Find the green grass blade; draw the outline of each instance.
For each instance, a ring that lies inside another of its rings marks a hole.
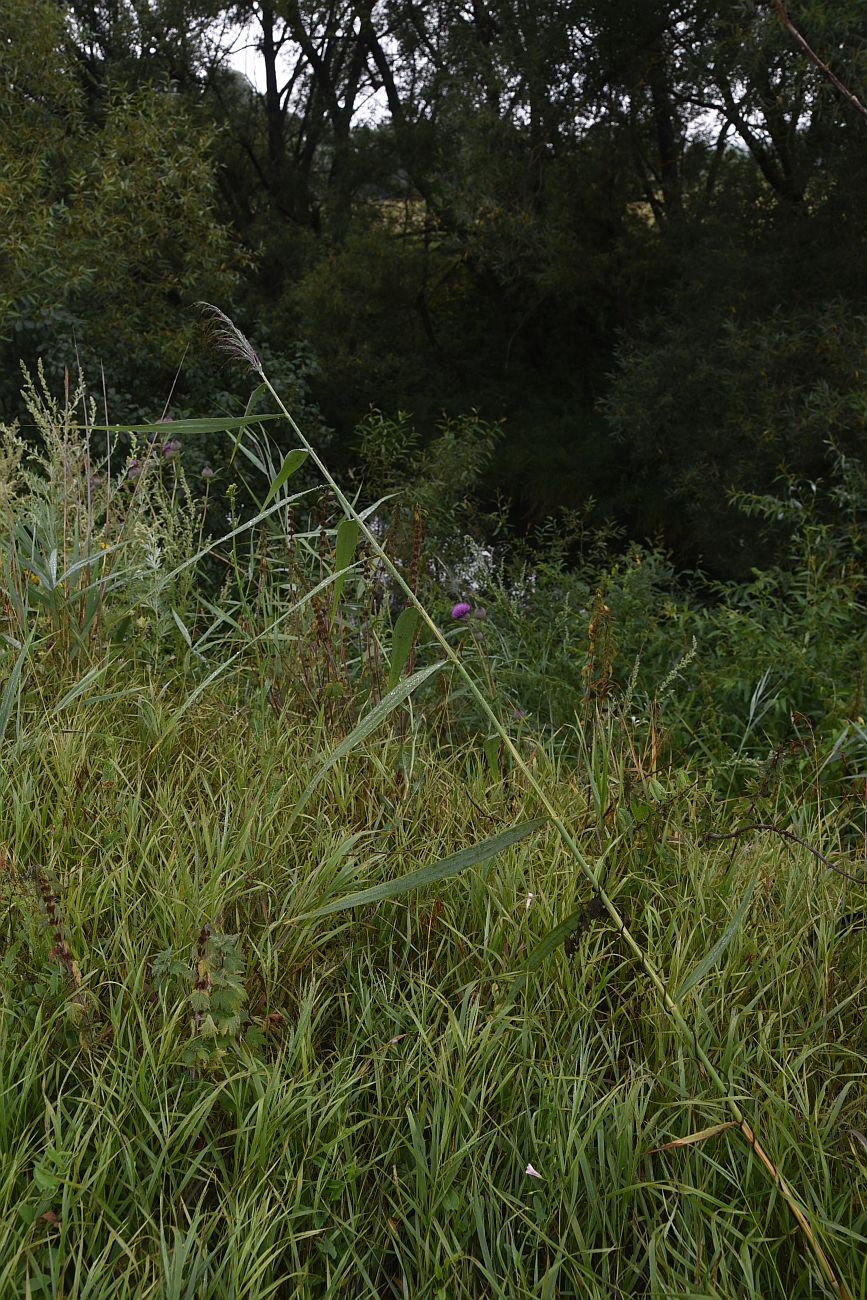
[[[364,716],[351,733],[329,755],[300,796],[292,811],[292,819],[298,815],[327,773],[332,767],[361,743],[396,709],[421,685],[446,665],[444,661],[437,662],[419,670],[386,694],[380,702]]]
[[[586,903],[571,913],[560,923],[548,932],[532,951],[524,965],[523,971],[513,980],[506,997],[507,1005],[514,997],[523,987],[530,973],[541,965],[547,957],[559,948],[576,928],[586,912]]]
[[[111,665],[111,659],[90,670],[66,692],[59,702],[54,706],[51,717],[61,712],[86,691],[105,674]]]
[[[326,905],[309,914],[303,919],[311,919],[332,914],[370,903],[374,903],[393,898],[456,874],[487,861],[498,853],[523,839],[547,823],[547,819],[541,818],[522,823],[454,854],[396,879],[356,892]]]
[[[401,612],[395,623],[392,638],[391,654],[387,689],[391,690],[396,686],[407,663],[419,624],[419,613],[414,607],[407,607]]]
[[[266,391],[266,387],[264,383],[260,383],[252,392],[246,404],[244,416],[245,421],[251,421],[251,416],[254,405],[259,398]],[[239,428],[233,441],[230,459],[231,464],[234,460],[235,451],[239,447],[241,436],[246,426],[246,422],[245,425]]]
[[[262,507],[263,510],[267,508],[287,481],[304,463],[308,457],[307,450],[297,448],[289,451],[272,482]]]
[[[507,1005],[524,985],[530,973],[541,965],[549,955],[556,951],[575,930],[587,914],[587,904],[584,903],[548,932],[532,951],[524,964],[524,968],[510,986],[506,999]],[[617,836],[609,842],[596,864],[596,870],[598,874],[607,856],[623,837]]]
[[[759,872],[761,863],[757,863],[743,898],[723,933],[682,984],[675,995],[675,1000],[680,1001],[688,991],[703,979],[717,962],[723,953],[745,917]]]
[[[335,582],[332,610],[333,619],[344,586],[349,566],[352,562],[359,541],[359,524],[353,519],[342,519],[337,528],[335,547],[335,570],[338,575]]]
[[[189,630],[175,608],[171,608],[171,613],[174,621],[180,632],[182,637],[189,649],[192,648],[192,642]]]
[[[17,657],[0,699],[0,741],[4,740],[6,732],[18,694],[19,683],[24,663],[30,650],[35,634],[35,629],[32,629],[26,638]]]
[[[133,433],[142,434],[149,433],[194,435],[238,431],[253,423],[257,423],[283,418],[279,413],[225,419],[221,418],[198,418],[150,423],[137,423],[106,425],[89,425],[90,430],[112,433]]]

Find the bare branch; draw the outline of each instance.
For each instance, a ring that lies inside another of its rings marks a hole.
[[[775,7],[781,22],[815,65],[850,103],[867,120],[867,108],[849,88],[842,82],[825,62],[817,55],[797,28],[793,24],[787,12],[784,0],[775,0]]]

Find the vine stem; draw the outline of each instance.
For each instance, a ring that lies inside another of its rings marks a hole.
[[[356,522],[372,550],[431,632],[450,663],[461,676],[504,744],[511,757],[539,799],[556,831],[647,977],[656,989],[663,1007],[671,1017],[685,1045],[693,1051],[703,1070],[723,1099],[743,1137],[770,1175],[801,1229],[827,1282],[841,1300],[852,1300],[849,1291],[840,1279],[793,1192],[761,1145],[723,1079],[700,1044],[695,1031],[670,993],[659,970],[632,934],[624,918],[602,886],[589,861],[585,858],[553,802],[519,751],[485,695],[411,587],[405,580],[371,530],[334,479],[327,466],[301,430],[263,370],[258,365],[257,372],[304,448],[329,486],[347,517]]]

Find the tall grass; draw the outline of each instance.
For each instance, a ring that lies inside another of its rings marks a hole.
[[[246,419],[223,425],[265,482],[257,507],[208,543],[168,444],[179,426],[141,426],[144,454],[97,508],[86,496],[76,524],[55,467],[75,460],[74,483],[92,478],[91,441],[108,430],[40,398],[45,450],[41,468],[10,458],[4,500],[9,531],[3,575],[7,652],[2,848],[6,941],[2,972],[2,1294],[149,1295],[864,1295],[864,1156],[863,932],[850,899],[863,875],[845,856],[858,832],[851,807],[765,783],[734,827],[706,767],[666,760],[658,733],[609,690],[602,600],[584,677],[584,721],[565,747],[498,714],[496,675],[475,648],[443,630],[383,544],[373,518],[343,492],[269,384],[250,345],[220,316],[222,340],[254,367],[300,443],[280,464]],[[305,454],[319,469],[338,514],[289,489]],[[489,739],[448,740],[461,691],[484,719]],[[216,599],[193,582],[204,559],[226,574]],[[39,584],[55,603],[28,602],[24,554]]]
[[[395,780],[399,741],[371,738],[321,781],[299,818],[294,810],[331,746],[274,709],[254,719],[240,694],[201,695],[161,747],[118,698],[95,710],[79,698],[61,721],[25,715],[24,736],[38,735],[4,771],[0,1237],[1,1294],[212,1296],[343,1295],[817,1296],[826,1292],[757,1156],[743,1147],[694,1056],[655,1001],[615,926],[591,919],[504,999],[551,926],[587,903],[569,852],[537,835],[505,850],[491,863],[401,898],[323,915],[329,905],[537,814],[539,801],[520,781],[493,781],[478,750],[444,752],[417,736],[411,782]],[[733,864],[728,843],[703,846],[695,826],[711,814],[705,791],[672,783],[646,823],[608,855],[609,885],[649,951],[664,957],[676,988],[716,942],[752,880],[752,905],[702,986],[702,1030],[733,1095],[761,1110],[764,1141],[806,1203],[853,1295],[863,1294],[864,1207],[864,932],[836,932],[847,884],[804,852],[765,836],[743,843]],[[195,1001],[204,927],[227,939],[243,963],[236,1023],[210,1032]],[[567,789],[588,850],[599,827],[587,773],[538,748],[534,766],[549,787]],[[35,860],[53,887],[66,943],[81,973],[82,1000],[61,962],[28,867]],[[835,833],[822,827],[823,847],[835,854]],[[607,794],[619,797],[616,764]]]

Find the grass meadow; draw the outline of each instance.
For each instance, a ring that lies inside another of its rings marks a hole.
[[[0,715],[0,1296],[257,1300],[267,1297],[746,1298],[867,1297],[867,1081],[864,779],[859,776],[861,715],[777,744],[760,728],[761,696],[745,673],[748,725],[739,742],[674,745],[657,697],[601,671],[601,597],[571,671],[583,706],[556,729],[519,709],[483,639],[433,605],[417,557],[391,558],[373,513],[324,480],[336,513],[326,520],[291,478],[317,463],[309,446],[275,460],[260,426],[215,419],[264,486],[246,515],[232,507],[222,536],[208,541],[174,443],[202,433],[205,422],[103,429],[82,393],[59,405],[31,385],[38,453],[7,430],[3,466],[3,680]]]

